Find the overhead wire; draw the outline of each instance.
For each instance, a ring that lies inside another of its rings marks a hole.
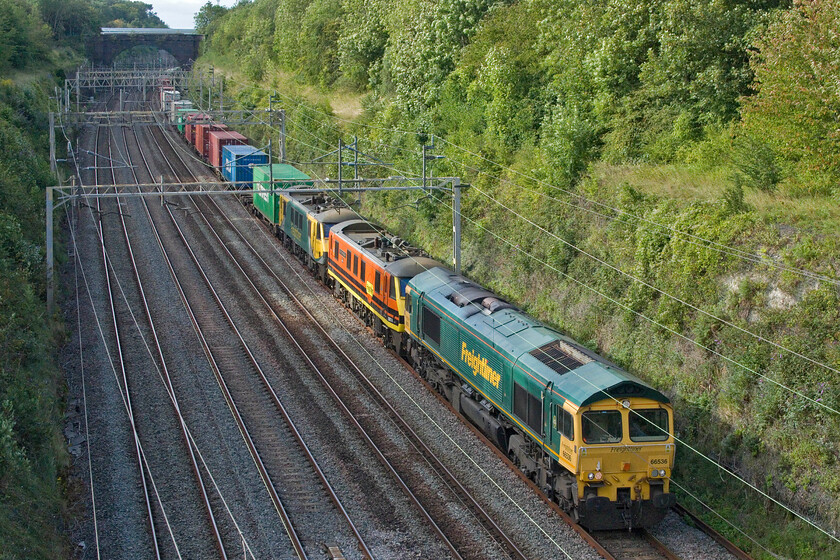
[[[810,520],[805,517],[774,498],[768,494],[767,494],[747,481],[728,469],[704,454],[698,450],[689,445],[685,442],[676,438],[676,435],[674,440],[677,440],[680,444],[685,446],[702,457],[726,472],[742,483],[753,489],[755,491],[761,494],[766,498],[769,499],[781,507],[805,522],[812,526],[819,531],[823,533],[836,541],[840,542],[836,537],[834,537],[829,533],[820,527]],[[521,251],[530,257],[553,269],[557,272],[563,274],[562,272],[553,267],[548,263],[545,262],[522,250],[518,245],[512,244],[507,240],[499,237],[498,235],[493,232],[491,232],[479,224],[475,224],[482,229],[501,239],[516,249]],[[809,400],[813,400],[808,397],[791,389],[786,387],[778,382],[771,380],[772,381],[781,387],[785,388],[792,391],[801,396]],[[667,329],[670,331],[684,338],[688,338],[676,332],[672,329]],[[630,310],[637,314],[648,319],[648,318],[633,310]],[[474,221],[464,216],[468,220],[472,223],[476,223]],[[808,357],[799,355],[807,361]],[[615,303],[620,305],[620,303],[614,300],[611,300]],[[820,364],[831,369],[833,369],[829,366],[825,366],[825,364]],[[835,411],[830,407],[825,406],[830,410]],[[733,361],[725,357],[721,355],[724,358],[730,361]],[[580,283],[580,282],[572,278],[575,282]],[[644,420],[650,422],[650,421],[643,417]],[[820,404],[815,401],[813,402],[816,404]],[[664,325],[658,325],[666,328]],[[612,399],[617,402],[617,399]],[[773,341],[766,341],[771,343]],[[714,352],[719,355],[720,353]],[[321,112],[316,110],[315,110],[316,112]],[[595,291],[599,294],[600,292]],[[622,305],[622,307],[627,307],[625,306]],[[564,274],[564,276],[569,276]],[[781,348],[785,347],[779,346]],[[762,375],[761,373],[757,375]],[[583,381],[588,381],[587,379]]]
[[[87,451],[87,458],[92,510],[94,533],[94,540],[96,548],[96,558],[101,559],[95,490],[95,486],[93,474],[89,426],[85,373],[85,368],[81,322],[81,309],[79,287],[79,257],[74,244],[74,252],[76,256],[74,260],[74,275],[77,321],[77,328],[79,344],[80,372],[81,377],[82,399],[82,404],[84,412],[85,432],[85,439]]]
[[[496,482],[472,456],[464,449],[432,418],[428,414],[409,392],[405,390],[402,386],[370,352],[359,341],[355,340],[358,345],[382,371],[385,375],[389,377],[412,402],[449,441],[459,449],[463,455],[493,483],[520,511],[539,530],[568,558],[572,560],[572,556],[550,535],[546,532],[544,528],[532,518],[514,498]],[[330,150],[304,143],[304,145],[328,154]],[[288,258],[277,249],[276,245],[272,244],[275,250],[288,265]],[[348,209],[360,218],[365,219],[348,204]],[[301,280],[299,272],[293,267],[289,266]],[[312,289],[308,282],[303,282],[311,292]],[[318,177],[316,173],[312,174],[323,183],[323,178]],[[324,306],[325,310],[332,315],[331,311]],[[261,229],[262,234],[266,237],[265,231]],[[312,135],[317,140],[324,140]],[[269,125],[263,121],[264,125]]]
[[[597,390],[601,390],[589,380],[580,375],[579,373],[572,370],[567,366],[561,362],[556,358],[550,357],[545,351],[541,351],[548,357],[548,360],[556,363],[568,371],[572,373],[583,381],[587,383]],[[404,394],[409,395],[409,397],[414,403],[414,400],[408,393],[400,384],[400,383],[384,370],[384,367],[379,364],[377,360],[371,356],[371,358],[383,371],[390,379],[391,377],[393,383],[397,385]],[[691,450],[717,465],[717,462],[703,454],[699,450],[695,449],[686,443],[680,440],[675,436],[675,441],[677,441],[681,444],[691,449]],[[649,459],[643,456],[638,452],[630,448],[629,444],[625,443],[618,444],[628,449],[632,453],[638,457],[650,467]],[[646,422],[658,429],[661,430],[661,428],[653,422],[644,416],[632,409],[630,411]],[[348,205],[348,209],[349,209],[355,213],[362,219],[369,223],[370,223],[367,219],[360,215]],[[446,437],[451,439],[449,435],[441,428],[439,427],[441,431]],[[333,194],[337,194],[334,188],[327,187],[327,190],[331,190]],[[411,255],[406,252],[406,257],[413,259],[415,258]],[[593,424],[593,425],[602,430],[606,433],[603,427]],[[618,400],[613,397],[609,397],[617,403],[620,404]],[[790,510],[794,515],[798,515],[796,511]],[[780,503],[781,507],[788,509],[785,505]],[[492,479],[489,475],[485,473],[488,478]],[[802,517],[802,519],[808,522],[806,518]],[[415,403],[415,406],[419,406],[419,404]],[[746,481],[741,481],[743,482],[749,485]],[[268,235],[263,232],[264,236]],[[518,333],[516,336],[521,337]],[[819,526],[814,525],[819,529]],[[279,252],[276,248],[274,249]],[[425,415],[428,417],[428,414]],[[285,259],[285,255],[283,258]],[[309,289],[311,290],[311,286]]]
[[[840,539],[815,523],[802,514],[794,510],[748,481],[733,471],[703,453],[674,434],[674,439],[683,446],[692,451],[704,459],[761,495],[806,523],[836,542],[840,543]],[[471,219],[464,216],[469,222],[527,256],[565,276],[571,278],[549,263],[529,253],[514,243],[502,237]],[[569,371],[574,374],[582,381],[597,388],[590,380],[573,370]],[[615,301],[613,302],[633,312],[629,307]],[[607,396],[619,404],[618,398]],[[645,421],[650,421],[641,416]]]
[[[370,359],[412,403],[440,433],[480,472],[523,514],[528,521],[532,524],[557,548],[563,553],[565,557],[571,560],[572,557],[555,538],[550,535],[516,500],[510,493],[501,486],[469,452],[465,449],[427,412],[425,408],[385,367],[359,340],[354,337],[353,341]],[[300,280],[315,297],[316,293],[309,282],[303,279],[297,268],[291,265],[286,255],[280,251],[275,243],[270,243],[275,251],[284,261]],[[322,303],[322,307],[328,315],[338,321],[336,315]],[[353,208],[348,205],[348,209],[364,220]],[[268,234],[260,227],[263,236],[268,238]]]
[[[636,276],[623,270],[616,266],[579,247],[537,223],[473,185],[473,189],[508,212],[523,220],[558,241],[604,266],[629,278],[649,288],[666,297],[758,340],[835,373],[840,373],[838,369],[795,351],[720,317],[667,292]],[[793,391],[798,395],[804,398],[816,406],[820,407],[840,415],[840,411],[801,393]],[[770,378],[759,373],[765,380]]]
[[[775,498],[771,496],[734,472],[679,438],[675,434],[673,439],[728,474],[740,482],[773,502],[778,506],[805,522],[835,541],[840,542],[839,539],[800,513],[794,510]],[[468,217],[463,215],[461,216],[481,229],[535,260],[568,278],[576,280],[544,261],[523,250],[519,246],[489,230]],[[554,359],[553,360],[575,375],[582,381],[592,386],[593,388],[598,389],[592,382],[573,370],[562,364],[558,360]],[[640,414],[636,413],[643,420],[658,428],[654,423]],[[614,397],[606,395],[618,404],[621,402]],[[386,165],[386,167],[400,173],[399,169]],[[454,211],[450,205],[442,201],[443,204]],[[335,189],[327,187],[330,190],[335,191]],[[621,306],[629,309],[629,307],[623,305]],[[413,258],[409,254],[408,258]],[[806,399],[811,400],[806,395]],[[780,386],[785,387],[777,382]],[[614,300],[611,301],[618,303]],[[673,331],[673,329],[667,329]]]
[[[464,449],[432,418],[428,414],[421,405],[357,339],[357,344],[382,371],[385,375],[389,377],[411,401],[444,436],[478,469],[518,508],[535,527],[539,530],[568,558],[572,558],[564,548],[535,521],[513,497],[492,478],[477,461]],[[368,221],[348,204],[342,201],[350,211],[363,220]],[[272,244],[276,251],[288,265],[288,260],[284,254],[280,252],[276,245]],[[300,274],[293,266],[289,266],[302,281]],[[302,282],[311,292],[312,289],[308,282]],[[324,306],[324,309],[334,317],[331,311]],[[322,183],[323,179],[314,174]],[[261,229],[263,236],[268,235]],[[326,154],[330,151],[321,149]],[[336,195],[336,190],[332,189]]]
[[[128,405],[126,398],[119,383],[116,367],[105,339],[105,335],[103,330],[96,310],[92,292],[89,285],[83,264],[79,261],[79,265],[90,303],[93,312],[96,325],[109,363],[114,375],[126,413],[129,414]],[[154,491],[158,504],[164,517],[164,521],[167,528],[178,558],[182,557],[158,489],[154,477],[146,459],[142,444],[138,439],[137,444],[140,450],[141,456]],[[74,228],[71,222],[70,227],[72,242],[77,255],[77,260],[80,260]],[[99,547],[97,543],[97,553],[99,553]],[[91,215],[93,210],[89,208]]]

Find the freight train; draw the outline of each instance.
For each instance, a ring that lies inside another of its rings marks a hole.
[[[184,136],[225,180],[250,188],[250,209],[294,255],[388,346],[408,361],[416,371],[460,413],[476,426],[532,480],[578,522],[591,530],[649,527],[659,522],[675,502],[669,480],[674,464],[673,411],[667,396],[561,333],[537,321],[492,292],[458,274],[401,239],[361,218],[341,201],[318,189],[316,181],[291,165],[271,164],[264,153],[246,145],[246,139],[194,111],[180,114]],[[312,188],[312,194],[284,193],[284,189]],[[172,105],[179,96],[161,93]]]

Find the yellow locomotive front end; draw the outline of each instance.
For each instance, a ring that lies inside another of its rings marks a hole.
[[[651,526],[660,521],[674,503],[674,495],[669,492],[669,480],[674,463],[673,414],[670,405],[646,398],[626,398],[600,401],[579,409],[576,419],[580,424],[577,459],[578,514],[581,523],[591,529],[615,529],[617,524],[627,528]]]

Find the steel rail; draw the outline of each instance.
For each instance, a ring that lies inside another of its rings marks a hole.
[[[152,230],[158,242],[168,267],[206,356],[210,364],[220,388],[258,471],[262,481],[290,539],[291,544],[300,560],[305,560],[307,556],[299,536],[272,482],[269,474],[228,386],[217,360],[203,332],[198,318],[175,271],[156,225],[149,214]],[[167,205],[167,211],[184,245],[218,306],[233,330],[253,364],[259,370],[257,362],[235,325],[189,245],[171,211]],[[176,174],[161,148],[161,154],[173,173]],[[291,425],[293,433],[298,431],[295,426]]]
[[[253,247],[250,242],[227,217],[216,201],[211,199],[212,204],[216,206],[220,213],[238,235],[273,276],[302,311],[310,318],[310,322],[318,327],[324,334],[332,345],[344,358],[348,365],[357,370],[365,381],[378,393],[376,389],[358,369],[352,361],[326,332],[323,326],[313,317],[309,311],[288,288],[285,284],[274,272]],[[752,560],[751,557],[692,513],[681,506],[676,504],[673,509],[678,515],[689,518],[705,533],[740,560]],[[518,468],[503,454],[499,451],[498,455],[507,462],[509,467],[518,473],[521,478],[533,487],[545,502],[549,504],[573,527],[583,536],[589,537],[590,544],[594,545],[597,552],[607,559],[614,558],[609,552],[597,543],[597,538],[593,539],[591,534],[582,529],[556,504],[545,496],[534,483],[524,476]],[[679,557],[648,531],[642,530],[639,534],[646,541],[662,556],[670,560],[675,560]],[[486,442],[485,443],[497,451],[491,443],[467,421],[463,422]],[[428,388],[445,404],[454,412],[448,402],[442,399],[442,397],[427,384]],[[411,366],[401,359],[414,375],[425,384],[424,380],[418,376]],[[267,307],[271,307],[256,289],[254,288]],[[212,228],[206,217],[202,215],[205,221]],[[300,348],[301,354],[306,355],[304,350]],[[292,340],[291,334],[287,332]],[[214,230],[214,235],[218,236]],[[368,332],[372,332],[368,327]],[[276,319],[281,320],[275,315]],[[384,400],[381,394],[379,396]]]
[[[252,289],[255,295],[260,299],[304,359],[318,376],[324,386],[331,394],[344,413],[366,441],[381,463],[391,472],[398,484],[435,530],[438,535],[451,551],[456,559],[463,558],[419,499],[405,482],[390,462],[340,398],[334,391],[318,367],[311,359],[307,352],[303,349],[287,327],[254,284],[213,228],[202,214],[208,226],[232,262],[239,270]],[[348,515],[346,519],[362,545],[367,550],[366,546],[357,531],[354,524]],[[179,154],[166,132],[162,131],[164,138],[170,146],[177,157],[181,159]],[[192,174],[182,159],[181,164]],[[273,390],[269,387],[273,395]]]
[[[146,470],[142,457],[139,434],[135,421],[121,340],[114,295],[109,272],[109,259],[107,251],[102,220],[103,214],[98,200],[97,202],[97,230],[100,243],[109,304],[111,311],[116,346],[122,378],[123,387],[119,387],[120,391],[125,390],[126,408],[132,432],[144,497],[155,558],[161,560],[160,552],[154,520],[154,516],[146,478]],[[94,145],[98,153],[99,150],[99,128],[97,128]],[[110,160],[110,132],[106,138],[108,146],[108,156]],[[96,182],[99,183],[99,171],[97,168],[94,172]],[[116,183],[114,172],[111,167],[112,182]],[[96,166],[96,159],[102,156],[94,156],[94,162]]]
[[[683,518],[688,517],[699,529],[705,533],[739,560],[753,560],[751,556],[742,550],[729,540],[714,529],[703,520],[680,504],[676,504],[672,509]]]
[[[641,531],[641,536],[659,552],[668,560],[682,560],[663,543],[646,529]]]
[[[384,453],[377,445],[341,399],[334,391],[320,369],[312,360],[306,351],[302,348],[286,325],[271,307],[238,263],[228,251],[233,261],[247,280],[258,297],[268,308],[276,322],[279,324],[298,351],[340,407],[342,411],[354,425],[381,462],[391,473],[399,485],[435,530],[456,558],[461,559],[462,557],[443,531],[416,495],[405,482],[387,458]]]
[[[612,558],[616,560],[680,560],[680,558],[670,551],[667,547],[646,531],[612,530],[614,531],[602,531],[594,537],[609,551]]]
[[[413,444],[423,455],[437,464],[439,476],[448,478],[471,503],[474,511],[479,512],[487,529],[495,534],[501,545],[518,558],[527,558],[483,508],[475,500],[471,494],[443,464],[361,370],[328,333],[323,325],[309,311],[258,253],[251,243],[227,217],[216,201],[211,199],[219,213],[278,283],[290,298],[318,329],[349,368],[353,371],[383,408],[387,408],[391,416],[402,428],[405,433],[409,434]],[[381,452],[376,445],[333,389],[319,368],[310,358],[306,351],[300,346],[288,327],[254,284],[203,213],[199,213],[233,263],[251,287],[254,293],[281,327],[330,393],[376,452]],[[460,557],[458,551],[445,535],[383,454],[381,459],[397,479],[404,489],[434,527],[453,553]],[[657,540],[655,544],[648,539],[645,543],[667,560],[673,560],[677,558]],[[599,544],[595,550],[608,560],[617,559]],[[588,537],[591,545],[596,542],[586,531],[578,531]],[[170,144],[174,152],[178,155],[168,136],[164,132],[164,137]],[[564,513],[567,523],[575,527],[574,522]],[[522,474],[520,470],[514,467],[517,473]]]
[[[156,351],[161,368],[161,372],[166,390],[178,419],[180,431],[188,452],[192,469],[198,484],[216,546],[222,558],[226,560],[227,556],[218,524],[211,505],[206,485],[201,474],[197,459],[188,432],[172,382],[167,361],[165,357],[139,272],[124,216],[120,213],[124,236],[146,318],[149,324]],[[122,135],[126,158],[131,159],[131,151],[128,146],[126,135]],[[138,149],[144,165],[150,176],[152,176],[151,168],[144,154]],[[132,174],[137,182],[137,170],[132,167]]]

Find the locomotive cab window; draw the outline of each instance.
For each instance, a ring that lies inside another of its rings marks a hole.
[[[394,278],[392,278],[390,284],[390,298],[395,300],[397,298],[397,294],[396,285],[399,281],[398,279]]]
[[[634,409],[629,412],[629,428],[631,440],[635,442],[662,441],[667,440],[669,436],[668,429],[669,425],[667,409]]]
[[[337,239],[334,243],[333,248],[333,255],[335,259],[338,259],[339,249],[339,245]]]
[[[542,435],[542,403],[540,399],[531,394],[517,383],[514,382],[514,414],[524,421],[535,433]]]
[[[589,411],[584,413],[582,417],[582,431],[583,441],[588,444],[609,443],[616,443],[621,441],[622,437],[622,423],[621,412],[613,410],[614,411]]]
[[[559,405],[555,405],[554,425],[554,429],[564,437],[570,440],[574,440],[574,423],[573,416]]]
[[[427,307],[423,307],[423,317],[422,330],[426,338],[432,341],[438,346],[440,343],[440,318]]]

